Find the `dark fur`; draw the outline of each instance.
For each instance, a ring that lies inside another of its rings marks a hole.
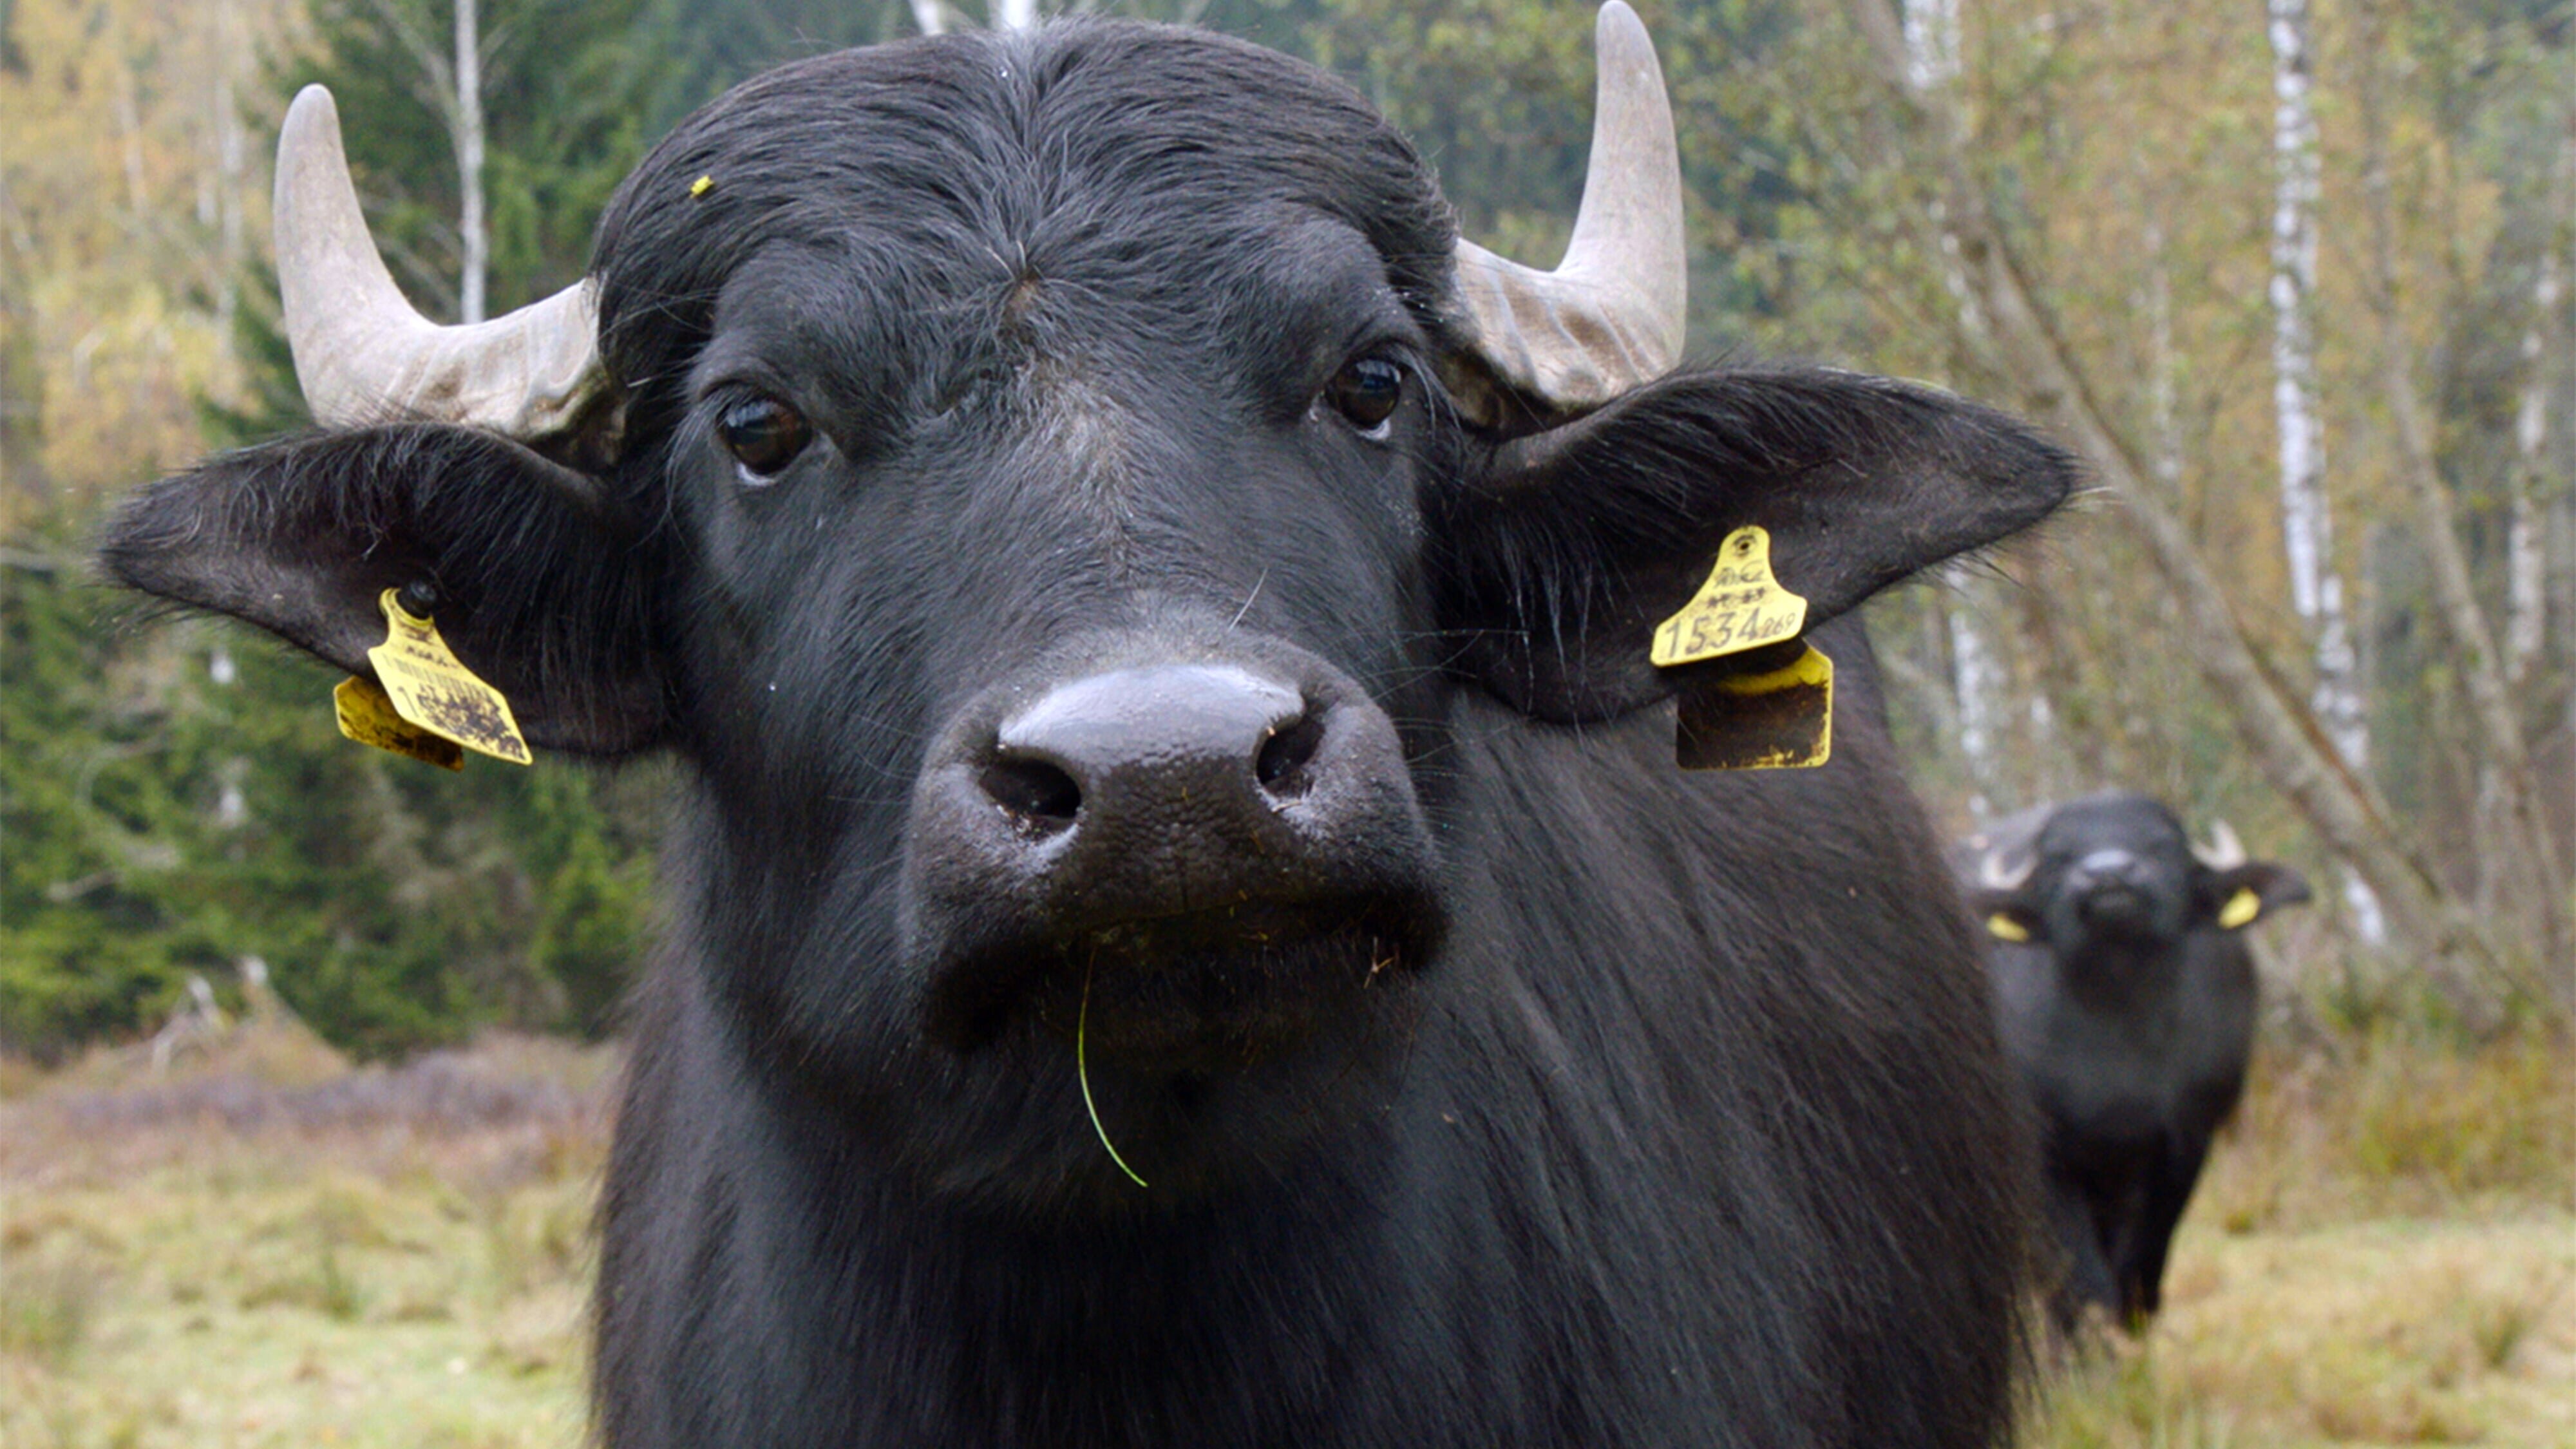
[[[351,668],[387,581],[434,573],[447,637],[507,690],[539,741],[604,755],[667,746],[692,767],[671,855],[674,935],[640,996],[629,1090],[604,1204],[597,1405],[613,1445],[1988,1445],[2006,1434],[2023,1222],[2019,1145],[1972,940],[1887,742],[1868,643],[1846,610],[1884,583],[2041,518],[2072,486],[2064,456],[1998,416],[1923,389],[1829,373],[1686,373],[1545,437],[1480,437],[1446,403],[1448,210],[1413,153],[1346,90],[1277,56],[1209,37],[1107,23],[850,52],[772,72],[694,117],[637,168],[602,227],[605,352],[628,394],[621,462],[596,481],[456,429],[392,429],[253,449],[145,491],[113,530],[105,557],[128,583],[269,627]],[[1100,1114],[1156,1188],[1128,1184],[1094,1139],[1061,1020],[1024,1022],[970,1051],[924,1032],[931,970],[903,881],[923,769],[959,749],[957,720],[1124,658],[1299,659],[1354,682],[1399,731],[1406,785],[1432,829],[1420,949],[1313,1040],[1212,1078],[1095,1058]],[[1760,521],[1841,672],[1834,763],[1813,772],[1682,778],[1645,631],[1687,597],[1729,529]],[[755,390],[789,400],[816,424],[816,444],[767,486],[743,487],[709,434],[725,403]],[[1410,395],[1380,444],[1314,400],[1347,358],[1401,361]]]
[[[2113,792],[2003,821],[1956,859],[1973,901],[1996,932],[2029,937],[1988,941],[2001,1029],[2040,1123],[2047,1203],[2060,1259],[2053,1302],[2062,1329],[2093,1308],[2134,1329],[2158,1310],[2169,1244],[2218,1128],[2233,1114],[2242,1093],[2253,1037],[2257,987],[2248,945],[2217,918],[2240,889],[2254,892],[2264,912],[2308,899],[2306,882],[2286,867],[2260,861],[2216,871],[2195,859],[2180,824],[2166,808],[2145,796]],[[2082,890],[2068,881],[2068,871],[2096,851],[2126,851],[2141,863],[2143,910],[2135,928],[2108,929],[2080,917]],[[1979,886],[1978,863],[1990,850],[2003,860],[2031,859],[2030,879],[2011,891]]]

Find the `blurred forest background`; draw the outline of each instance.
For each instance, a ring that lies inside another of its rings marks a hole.
[[[2576,648],[2576,6],[2557,0],[1638,0],[1671,77],[1689,196],[1695,353],[1793,356],[1932,380],[2041,418],[2086,455],[2098,490],[2042,538],[1881,603],[1874,617],[1921,788],[1948,828],[2114,784],[2149,791],[2309,873],[2321,900],[2269,939],[2283,998],[2310,1029],[2399,1017],[2475,1038],[2576,1008]],[[327,1041],[362,1056],[396,1056],[492,1027],[603,1033],[647,932],[661,767],[431,770],[339,739],[325,669],[223,623],[153,619],[93,584],[83,541],[126,487],[300,421],[266,256],[268,156],[286,99],[310,79],[332,84],[375,235],[410,296],[441,321],[506,311],[575,279],[608,191],[672,120],[767,63],[944,26],[1026,21],[1029,0],[537,0],[0,0],[0,1052],[41,1059],[158,1026],[202,979],[232,1001],[251,962]],[[1469,234],[1518,259],[1552,265],[1576,207],[1590,128],[1589,4],[1530,0],[1086,0],[1070,7],[1212,24],[1319,61],[1367,92],[1435,159]]]

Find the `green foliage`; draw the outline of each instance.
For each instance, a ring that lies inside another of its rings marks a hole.
[[[614,1013],[628,975],[643,949],[650,910],[649,862],[638,853],[619,858],[602,829],[569,830],[562,862],[550,881],[544,910],[531,947],[531,967],[538,979],[553,983],[563,994],[557,1024],[586,1036],[602,1035],[615,1024]],[[588,803],[577,783],[557,780],[553,792],[567,797],[567,807]],[[578,818],[571,807],[554,818]]]
[[[650,831],[609,814],[593,776],[555,760],[525,771],[478,760],[457,776],[346,743],[332,724],[330,671],[231,625],[200,621],[139,630],[103,626],[122,602],[60,570],[14,567],[0,577],[0,662],[10,686],[0,697],[0,874],[0,1048],[51,1054],[85,1039],[148,1028],[174,1004],[192,972],[229,984],[244,958],[265,960],[280,996],[333,1044],[374,1056],[456,1039],[482,1024],[598,1031],[640,950]]]

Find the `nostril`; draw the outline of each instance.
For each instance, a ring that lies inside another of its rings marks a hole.
[[[1255,775],[1262,788],[1276,799],[1294,799],[1304,796],[1314,785],[1311,763],[1322,741],[1325,729],[1319,714],[1312,713],[1274,730],[1261,746],[1255,761]]]
[[[1056,766],[1033,757],[999,760],[985,769],[979,779],[982,790],[1019,826],[1049,834],[1071,827],[1082,806],[1082,791],[1071,776]]]

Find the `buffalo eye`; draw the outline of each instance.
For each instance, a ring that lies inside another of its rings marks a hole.
[[[1326,395],[1333,406],[1366,436],[1381,437],[1403,394],[1404,372],[1398,365],[1380,358],[1358,358],[1344,365],[1326,387]]]
[[[771,397],[754,397],[729,405],[718,419],[717,438],[739,463],[745,481],[766,483],[791,464],[811,441],[812,429],[799,412]]]

